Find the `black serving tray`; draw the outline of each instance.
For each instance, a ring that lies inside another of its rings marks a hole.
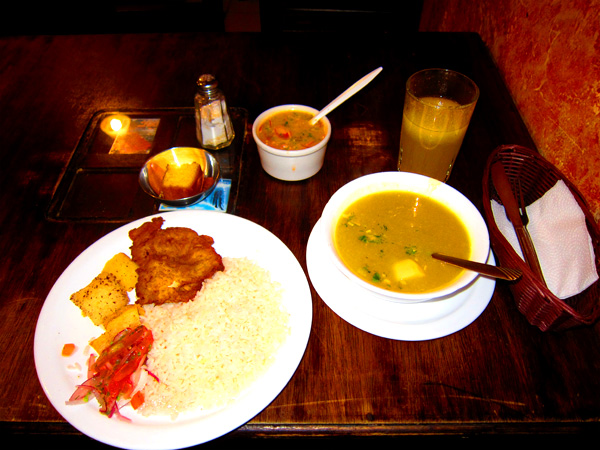
[[[73,153],[69,162],[56,188],[47,212],[47,220],[60,221],[102,223],[124,223],[156,213],[161,209],[161,204],[144,193],[138,183],[138,175],[145,161],[155,154],[172,147],[200,147],[195,132],[194,107],[139,110],[98,111],[93,116]],[[231,213],[235,211],[248,114],[245,109],[233,107],[229,111],[236,136],[231,145],[218,151],[211,151],[220,164],[221,178],[231,184],[225,211]],[[113,116],[124,116],[132,121],[129,130],[118,137],[105,133],[103,124]]]

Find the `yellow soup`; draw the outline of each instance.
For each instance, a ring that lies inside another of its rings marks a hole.
[[[463,269],[432,259],[431,254],[437,252],[464,258],[470,257],[470,243],[467,231],[461,220],[448,208],[435,200],[413,193],[402,191],[385,191],[367,195],[355,201],[342,213],[335,227],[334,236],[335,247],[343,262],[350,271],[369,283],[387,290],[406,293],[426,293],[448,285],[462,273]]]
[[[289,110],[276,113],[266,118],[259,126],[257,130],[257,134],[260,140],[271,147],[283,150],[298,150],[311,147],[323,140],[326,134],[326,130],[322,120],[313,126],[309,126],[309,120],[313,117],[312,113],[293,110]]]

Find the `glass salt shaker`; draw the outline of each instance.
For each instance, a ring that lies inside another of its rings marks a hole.
[[[197,84],[198,88],[195,97],[195,109],[196,129],[197,139],[202,147],[209,150],[217,150],[227,146],[231,143],[234,137],[234,132],[229,115],[224,94],[218,87],[218,82],[214,76],[209,74],[204,74],[198,78]]]

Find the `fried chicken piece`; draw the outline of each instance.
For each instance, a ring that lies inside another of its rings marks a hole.
[[[216,272],[224,270],[221,256],[213,249],[214,240],[210,236],[200,235],[188,228],[180,227],[161,228],[165,220],[159,217],[130,231],[129,235],[133,242],[131,249],[132,260],[138,265],[138,280],[136,286],[136,292],[139,304],[159,304],[181,302],[186,302],[194,298],[196,294],[202,287],[205,280],[213,276]]]

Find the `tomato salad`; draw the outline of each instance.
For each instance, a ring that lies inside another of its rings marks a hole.
[[[79,385],[69,400],[67,404],[77,404],[86,402],[95,397],[100,405],[100,412],[110,417],[116,415],[121,419],[129,420],[119,413],[119,402],[130,402],[132,407],[136,410],[143,402],[143,392],[139,390],[140,380],[145,370],[144,364],[153,342],[152,332],[142,325],[135,328],[127,328],[117,335],[109,346],[101,352],[100,356],[91,355],[88,364],[88,373],[89,377],[83,384]]]

